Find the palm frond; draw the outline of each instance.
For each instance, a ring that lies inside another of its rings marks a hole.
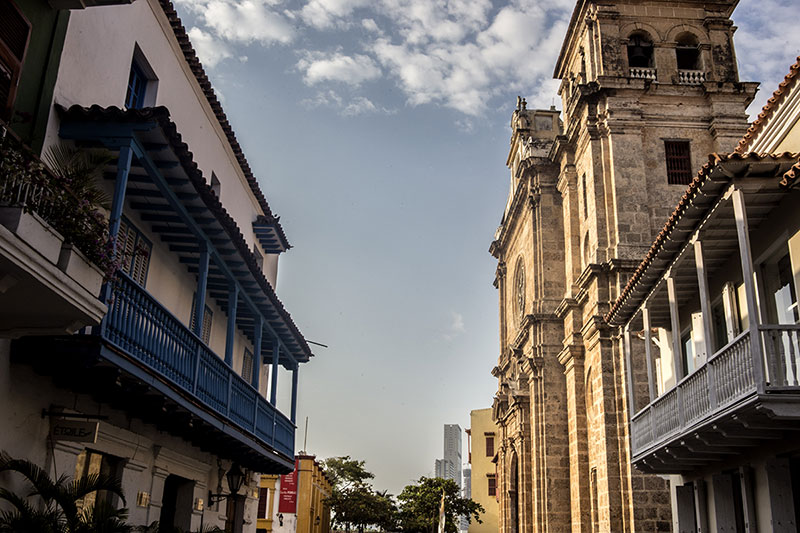
[[[12,471],[21,474],[32,485],[33,490],[29,495],[40,495],[45,502],[49,502],[52,498],[50,497],[55,491],[55,487],[53,482],[45,471],[36,464],[26,460],[16,459],[12,458],[5,452],[0,452],[0,472],[7,471]]]
[[[107,195],[97,185],[102,178],[106,166],[114,159],[109,151],[104,149],[81,149],[65,144],[57,144],[49,147],[42,157],[47,166],[57,175],[63,178],[67,183],[70,189],[79,197],[88,201],[93,205],[106,207],[110,200]]]

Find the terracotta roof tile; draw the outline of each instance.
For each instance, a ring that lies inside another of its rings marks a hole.
[[[789,92],[800,76],[800,56],[798,56],[795,63],[791,66],[789,72],[762,109],[757,118],[751,125],[744,136],[739,142],[735,152],[744,153],[754,139],[762,130],[767,122],[774,112],[777,107]]]
[[[220,125],[225,133],[230,146],[235,155],[243,173],[264,214],[270,217],[274,216],[254,176],[223,109],[217,98],[212,86],[192,46],[187,33],[171,1],[167,0],[159,0],[161,6],[170,23],[172,29],[184,55],[186,61],[200,86]],[[276,222],[276,227],[283,241],[287,243],[287,248],[291,248],[281,225]]]

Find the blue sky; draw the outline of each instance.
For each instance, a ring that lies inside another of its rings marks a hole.
[[[528,97],[529,108],[561,105],[551,73],[574,2],[570,0],[440,0],[177,0],[177,8],[273,210],[278,214],[294,248],[281,258],[277,291],[308,339],[330,345],[301,369],[297,448],[302,449],[305,417],[309,417],[307,451],[321,457],[347,454],[367,461],[367,467],[376,474],[375,487],[396,493],[420,475],[432,475],[434,460],[442,455],[443,423],[469,424],[469,410],[490,406],[496,383],[490,374],[498,353],[497,294],[492,285],[495,263],[487,251],[500,218],[508,190],[508,125],[517,94]],[[800,10],[795,0],[742,0],[734,15],[741,80],[763,81],[763,88],[750,110],[757,113],[800,52],[800,36],[795,27]]]

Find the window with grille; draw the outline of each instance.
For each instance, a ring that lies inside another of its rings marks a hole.
[[[134,280],[138,284],[144,288],[148,272],[150,259],[152,248],[152,243],[127,219],[123,217],[120,222],[120,226],[117,236],[117,252],[120,263],[120,269]]]
[[[245,348],[244,353],[242,365],[241,375],[243,379],[249,383],[252,383],[253,369],[253,353],[249,349]]]
[[[488,494],[490,496],[496,496],[496,476],[494,475],[489,474],[488,476],[487,474]]]
[[[686,185],[690,184],[692,180],[692,173],[690,147],[690,141],[665,141],[666,166],[667,170],[668,183]]]
[[[212,311],[208,305],[205,306],[202,328],[202,333],[201,337],[204,343],[208,346],[210,339],[210,333],[213,316]],[[190,330],[194,331],[196,320],[196,295],[195,293],[192,302],[190,325]]]
[[[21,72],[31,33],[31,24],[12,0],[0,0],[0,118],[7,120],[11,119],[12,109],[14,104]]]
[[[493,457],[494,455],[494,436],[490,435],[486,435],[485,438],[486,457]]]

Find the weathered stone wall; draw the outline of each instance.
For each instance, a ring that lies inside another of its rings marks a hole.
[[[670,531],[671,524],[670,498],[666,480],[637,473],[630,465],[626,366],[620,350],[621,332],[611,329],[602,319],[662,227],[687,185],[668,184],[664,140],[689,140],[692,169],[699,169],[710,152],[731,151],[747,126],[745,111],[756,85],[739,82],[732,42],[733,27],[729,19],[735,0],[668,2],[664,0],[582,0],[573,18],[556,69],[564,111],[562,132],[549,134],[536,129],[537,119],[551,112],[526,110],[523,101],[512,117],[511,148],[507,162],[512,174],[512,193],[491,251],[497,257],[501,315],[501,357],[493,372],[500,384],[494,414],[504,437],[497,470],[504,476],[501,486],[501,531],[554,531],[595,532]],[[642,73],[630,69],[627,46],[635,33],[646,34],[653,44],[652,69]],[[516,524],[508,500],[511,448],[520,456],[520,522]],[[697,70],[678,71],[677,48],[690,34],[697,44]],[[518,261],[525,266],[524,312],[520,314],[515,282]],[[647,390],[638,389],[636,396],[647,399]],[[645,368],[630,369],[640,378]]]

